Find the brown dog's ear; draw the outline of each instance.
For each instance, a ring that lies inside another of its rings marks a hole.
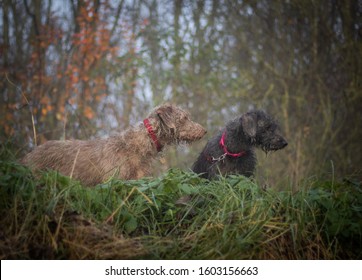
[[[160,119],[167,127],[171,128],[176,129],[176,127],[172,115],[173,117],[173,110],[172,106],[162,106],[164,107],[160,107],[156,112],[157,115]]]
[[[241,119],[243,130],[249,137],[254,138],[255,138],[257,129],[257,120],[255,114],[247,113],[243,115]]]

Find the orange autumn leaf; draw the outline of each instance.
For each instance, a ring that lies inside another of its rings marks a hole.
[[[84,110],[84,116],[89,119],[93,119],[94,117],[94,113],[91,107],[87,106],[86,106]]]
[[[49,97],[45,95],[46,96],[44,96],[40,99],[40,103],[46,105],[44,104],[49,104],[51,102]]]
[[[74,75],[71,77],[71,80],[74,85],[75,84],[79,82],[79,80],[78,76]]]
[[[47,113],[47,108],[43,107],[41,110],[41,113],[44,117]]]
[[[73,105],[77,103],[76,102],[75,98],[71,97],[73,98],[71,98],[68,100],[69,104]]]
[[[8,135],[13,135],[14,133],[14,128],[9,125],[5,124],[4,127],[5,133]]]
[[[13,118],[13,114],[9,112],[7,112],[5,116],[5,120],[8,121],[12,120]]]

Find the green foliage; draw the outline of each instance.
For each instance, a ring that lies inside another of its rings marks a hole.
[[[1,229],[0,258],[63,258],[97,259],[110,258],[174,259],[327,259],[362,258],[362,192],[360,184],[349,181],[337,182],[306,182],[296,194],[289,191],[278,192],[272,189],[263,190],[254,182],[242,176],[232,176],[214,181],[208,181],[200,178],[195,174],[172,169],[159,178],[147,178],[136,181],[111,180],[93,188],[85,188],[78,183],[55,172],[46,172],[35,178],[30,173],[28,169],[11,161],[0,161],[0,217]]]

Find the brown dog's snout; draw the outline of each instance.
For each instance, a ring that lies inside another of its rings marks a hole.
[[[207,131],[203,126],[199,125],[198,132],[199,130],[199,138],[201,139],[207,132]]]
[[[204,127],[199,124],[191,121],[187,127],[186,125],[184,129],[180,131],[180,138],[181,140],[189,142],[190,141],[200,140],[207,132],[207,131]],[[190,131],[192,131],[191,135],[190,132]]]

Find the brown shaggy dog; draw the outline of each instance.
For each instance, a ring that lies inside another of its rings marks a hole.
[[[91,186],[103,182],[111,177],[123,179],[138,179],[150,175],[150,168],[153,161],[164,146],[183,142],[190,143],[203,137],[206,131],[201,125],[190,120],[190,114],[174,105],[168,104],[164,104],[154,109],[144,121],[136,126],[128,129],[118,135],[112,136],[105,139],[97,139],[85,141],[77,140],[53,141],[49,141],[37,147],[23,158],[22,162],[34,170],[38,170],[51,169],[56,170],[63,174],[80,180],[84,185]]]

